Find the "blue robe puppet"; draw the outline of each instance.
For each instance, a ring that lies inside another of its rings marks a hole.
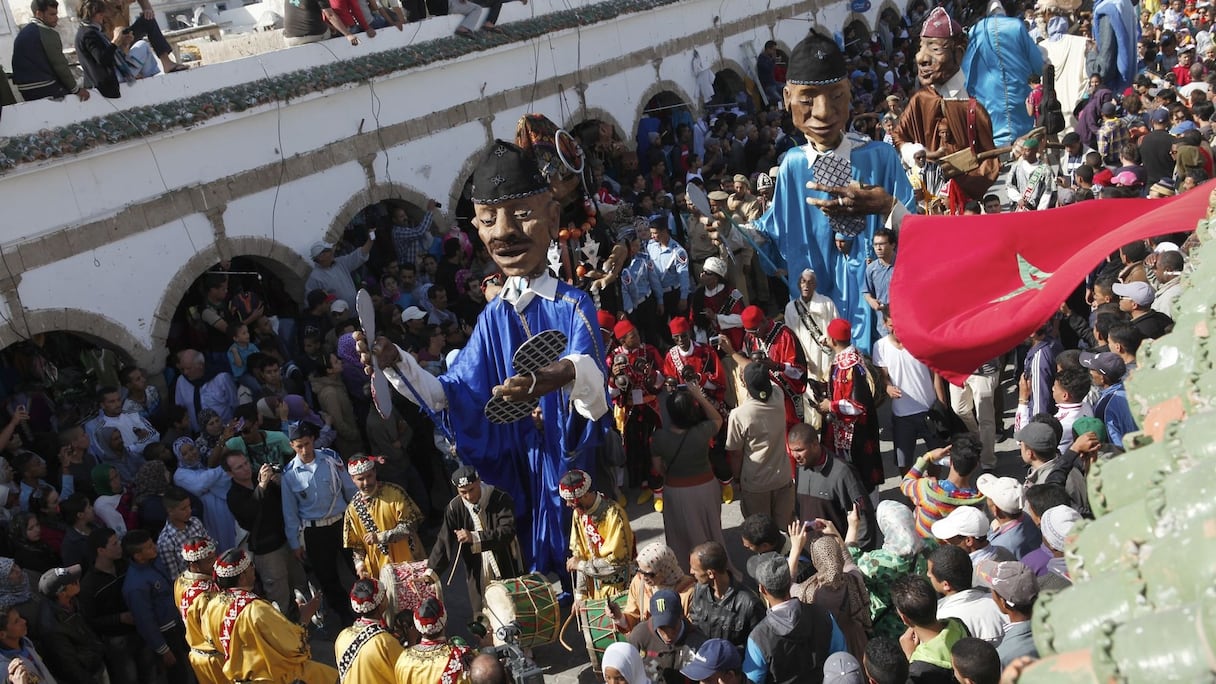
[[[606,429],[607,393],[603,364],[606,354],[591,296],[556,280],[543,269],[543,261],[526,269],[540,273],[529,280],[519,276],[509,277],[502,294],[490,301],[480,315],[466,346],[459,353],[447,373],[436,378],[423,371],[412,357],[399,349],[400,362],[386,376],[398,392],[417,404],[419,396],[432,410],[444,409],[461,460],[477,469],[484,481],[508,493],[515,503],[517,527],[525,565],[542,573],[553,571],[564,577],[571,517],[559,494],[559,479],[573,468],[594,472],[594,454]],[[530,416],[504,425],[489,421],[484,410],[494,388],[521,371],[513,363],[513,354],[533,335],[554,329],[566,335],[567,343],[561,357],[570,360],[577,370],[574,381],[539,398],[543,419],[541,429]],[[474,204],[493,206],[550,193],[548,182],[542,177],[534,159],[512,144],[499,141],[474,174]],[[502,229],[494,227],[496,241],[527,239],[530,245],[549,244],[548,227],[533,227],[525,239],[520,237],[524,228]],[[515,271],[526,267],[516,263]]]
[[[999,0],[994,0],[990,14],[971,28],[961,66],[965,76],[966,91],[974,96],[989,114],[992,122],[994,144],[998,146],[1010,145],[1018,137],[1030,131],[1035,123],[1026,110],[1026,101],[1032,91],[1028,78],[1033,74],[1041,74],[1044,66],[1042,51],[1031,37],[1025,23],[1020,19],[1005,16]]]
[[[875,231],[884,225],[884,217],[873,215],[865,217],[865,229],[852,241],[850,254],[841,253],[834,245],[834,231],[825,213],[805,202],[807,197],[831,199],[825,192],[806,190],[806,183],[816,181],[807,150],[810,145],[791,149],[782,160],[771,205],[757,223],[757,228],[768,237],[769,256],[786,271],[790,292],[797,292],[799,278],[804,269],[812,268],[818,276],[818,292],[832,298],[841,316],[851,323],[853,345],[868,355],[875,340],[876,314],[863,297],[866,257]],[[846,152],[851,164],[852,179],[862,184],[882,186],[910,212],[915,213],[915,195],[895,148],[886,143],[872,140],[854,133],[847,133],[836,151],[842,157]]]

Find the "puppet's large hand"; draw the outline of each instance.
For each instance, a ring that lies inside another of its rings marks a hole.
[[[494,389],[494,393],[509,401],[525,402],[539,397],[565,386],[575,379],[575,368],[572,361],[561,359],[540,369],[534,373],[512,376]]]
[[[807,197],[807,203],[820,209],[829,216],[846,216],[876,214],[882,216],[888,215],[893,207],[895,199],[884,187],[873,185],[863,185],[857,182],[853,182],[846,186],[829,186],[811,182],[806,185],[808,190],[815,190],[828,193],[831,197],[824,199]]]

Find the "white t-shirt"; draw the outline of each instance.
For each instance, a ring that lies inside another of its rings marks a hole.
[[[874,345],[872,357],[874,365],[887,370],[890,384],[900,389],[903,397],[892,400],[891,407],[894,416],[905,416],[928,411],[936,399],[931,370],[905,349],[896,347],[888,336],[882,338]]]

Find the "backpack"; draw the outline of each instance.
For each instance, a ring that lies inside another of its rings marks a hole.
[[[866,382],[871,394],[874,405],[877,408],[885,404],[888,399],[887,388],[887,384],[884,377],[878,368],[874,364],[870,356],[862,354],[862,358]]]
[[[1042,78],[1043,97],[1040,103],[1039,119],[1035,122],[1036,127],[1042,127],[1046,129],[1046,134],[1050,136],[1058,134],[1064,130],[1066,122],[1062,112],[1062,107],[1056,95],[1055,84],[1055,67],[1049,64],[1044,67]]]

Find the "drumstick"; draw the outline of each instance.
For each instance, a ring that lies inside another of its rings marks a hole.
[[[451,570],[448,578],[445,584],[449,586],[453,578],[463,546],[463,542],[459,542],[457,551],[453,559],[452,569]]]
[[[559,630],[559,642],[562,647],[564,647],[567,652],[573,652],[573,648],[566,643],[564,637],[567,630],[571,622],[575,618],[576,611],[573,609]]]

